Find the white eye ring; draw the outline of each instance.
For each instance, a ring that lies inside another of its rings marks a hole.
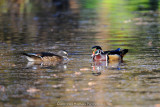
[[[95,54],[95,55],[99,55],[101,53],[100,50],[97,50]]]

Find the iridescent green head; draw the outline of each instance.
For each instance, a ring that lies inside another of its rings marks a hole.
[[[92,57],[96,55],[97,55],[101,54],[102,50],[103,49],[99,46],[93,46],[92,49]]]

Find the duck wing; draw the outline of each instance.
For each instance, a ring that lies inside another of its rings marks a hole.
[[[106,51],[105,50],[103,54],[108,54],[109,55],[116,54],[121,55],[121,56],[126,54],[128,51],[128,49],[119,50],[121,49],[119,48],[115,49],[117,50]]]
[[[36,57],[40,58],[47,57],[58,56],[60,56],[52,53],[43,52],[39,52],[41,53],[21,53],[24,55],[30,57]]]

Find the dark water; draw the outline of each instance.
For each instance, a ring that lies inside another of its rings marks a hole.
[[[159,28],[160,22],[159,11],[157,3],[159,1],[149,0],[151,1],[144,0],[141,2],[136,0],[132,1],[121,1],[117,2],[112,0],[87,0],[60,0],[50,0],[46,1],[40,0],[12,0],[1,0],[0,3],[0,80],[0,106],[10,107],[14,106],[35,107],[71,106],[95,106],[99,107],[114,106],[123,107],[136,106],[141,106],[160,107],[160,41],[159,43],[160,33]],[[70,61],[66,64],[55,65],[48,63],[38,64],[28,63],[25,57],[19,53],[26,51],[29,52],[39,52],[43,51],[50,52],[57,52],[60,50],[66,50],[69,54]],[[91,47],[95,45],[100,45],[104,50],[120,48],[124,49],[126,48],[130,50],[124,58],[124,62],[122,63],[117,62],[107,63],[105,62],[93,63],[90,57],[91,53]]]

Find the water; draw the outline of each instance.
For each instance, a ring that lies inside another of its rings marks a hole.
[[[26,107],[30,106],[39,107],[66,106],[95,106],[99,107],[112,106],[119,106],[123,107],[134,106],[145,106],[158,107],[160,104],[160,84],[160,56],[159,52],[160,48],[159,37],[159,11],[156,2],[148,1],[141,2],[136,0],[132,1],[121,1],[119,2],[100,0],[87,1],[83,0],[74,0],[59,2],[55,0],[51,1],[33,0],[35,1],[23,0],[12,1],[6,0],[2,0],[0,3],[0,80],[0,106],[5,107],[11,106]],[[26,58],[19,53],[25,52],[39,52],[43,51],[56,53],[60,50],[66,50],[69,54],[70,61],[68,63],[58,65],[51,63],[35,63],[27,62]],[[93,63],[91,59],[91,46],[98,45],[102,46],[103,50],[115,49],[120,48],[125,49],[129,49],[129,51],[125,57],[123,63],[117,62],[105,63],[107,62],[101,62]]]

